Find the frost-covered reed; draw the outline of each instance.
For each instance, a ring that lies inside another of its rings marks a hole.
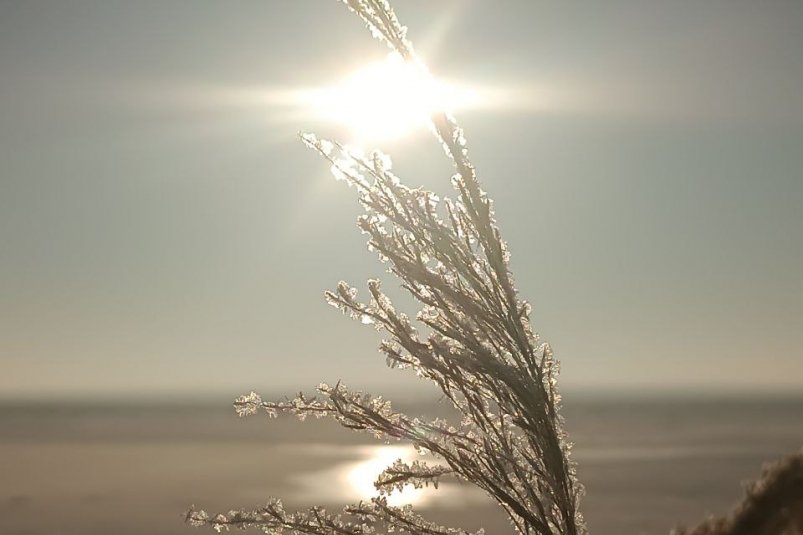
[[[277,499],[258,509],[211,516],[194,509],[187,514],[189,523],[214,527],[253,526],[274,534],[286,529],[301,533],[372,534],[377,528],[432,535],[464,532],[427,522],[410,507],[390,507],[385,494],[407,484],[419,486],[437,482],[440,477],[455,477],[480,487],[504,509],[518,532],[536,535],[579,535],[585,530],[577,507],[583,489],[577,482],[559,412],[559,397],[556,387],[557,364],[550,348],[530,329],[530,306],[518,296],[508,266],[509,254],[494,219],[491,202],[481,188],[467,150],[463,133],[452,117],[442,114],[432,117],[433,128],[457,171],[451,180],[457,196],[441,200],[432,192],[406,187],[391,171],[390,158],[377,152],[367,157],[340,144],[304,134],[303,141],[331,163],[334,175],[355,188],[365,212],[358,220],[371,248],[421,306],[414,319],[398,311],[376,280],[368,281],[369,300],[359,301],[356,289],[343,282],[325,296],[328,302],[364,323],[372,324],[389,335],[380,345],[390,367],[407,369],[436,384],[460,414],[459,421],[425,420],[394,411],[389,401],[351,390],[342,385],[319,385],[316,395],[276,402],[266,401],[253,392],[234,402],[239,414],[290,412],[298,416],[332,417],[349,429],[364,430],[383,440],[404,440],[436,457],[442,464],[430,466],[422,462],[392,464],[375,481],[381,495],[368,502],[346,507],[341,514],[331,515],[318,508],[289,514]],[[371,31],[406,61],[418,61],[405,31],[386,1],[345,1],[365,22]]]
[[[410,506],[389,506],[387,494],[408,484],[420,487],[450,476],[479,487],[506,512],[516,532],[526,535],[580,535],[587,532],[578,505],[584,490],[577,480],[559,410],[560,398],[556,386],[558,367],[550,348],[530,327],[530,306],[518,296],[508,265],[509,254],[495,222],[491,200],[481,188],[461,129],[448,113],[432,116],[432,127],[456,171],[452,179],[456,197],[440,199],[430,191],[408,188],[392,173],[390,158],[377,152],[367,157],[338,143],[304,134],[302,141],[331,163],[333,174],[355,188],[364,211],[358,226],[368,237],[368,244],[421,307],[413,319],[397,310],[376,279],[368,281],[368,300],[359,300],[357,290],[343,281],[325,295],[329,303],[362,322],[388,333],[380,347],[390,367],[409,370],[436,385],[459,413],[458,421],[426,420],[395,411],[388,400],[346,388],[343,384],[317,386],[317,394],[283,401],[266,401],[254,392],[235,400],[238,415],[290,413],[303,419],[309,416],[333,418],[348,429],[367,432],[385,441],[402,440],[435,457],[441,464],[394,462],[375,480],[379,496],[332,514],[319,507],[289,513],[277,498],[258,508],[212,515],[191,508],[186,519],[193,526],[210,526],[218,530],[253,527],[272,534],[355,535],[402,531],[418,535],[467,535],[465,531],[428,522]],[[407,61],[417,61],[415,52],[389,4],[383,0],[344,0],[350,9],[364,20],[371,32]]]

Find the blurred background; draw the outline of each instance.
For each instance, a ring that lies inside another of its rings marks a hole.
[[[122,2],[0,2],[0,507],[4,533],[184,533],[181,514],[192,503],[211,510],[255,505],[271,495],[284,496],[288,507],[320,502],[332,508],[371,492],[364,484],[386,462],[411,453],[401,445],[382,446],[323,422],[238,420],[229,406],[233,397],[252,390],[279,397],[336,380],[389,397],[416,414],[445,412],[432,389],[404,373],[386,369],[376,350],[380,335],[334,312],[321,294],[342,278],[356,285],[378,275],[394,288],[353,224],[359,209],[353,191],[332,179],[325,164],[296,140],[299,130],[350,141],[353,132],[306,107],[304,96],[341,83],[349,74],[388,53],[337,1]],[[709,513],[724,513],[740,494],[739,482],[759,475],[761,463],[803,446],[803,149],[803,4],[781,0],[648,3],[620,0],[606,3],[445,0],[398,0],[396,10],[434,76],[477,91],[474,107],[457,113],[484,186],[492,196],[522,295],[534,304],[533,323],[561,359],[565,414],[588,495],[583,508],[593,533],[665,533],[678,522],[693,524]],[[406,183],[448,194],[450,169],[436,142],[422,129],[394,139],[376,140]],[[503,517],[477,493],[456,485],[410,497],[427,515],[468,528],[509,529]]]

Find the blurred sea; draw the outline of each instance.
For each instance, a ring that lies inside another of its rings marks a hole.
[[[0,533],[10,535],[103,535],[201,533],[183,525],[182,514],[191,504],[213,511],[257,505],[271,495],[282,497],[288,509],[314,503],[323,503],[331,510],[371,494],[371,478],[388,462],[414,453],[402,444],[384,445],[366,435],[348,432],[327,421],[298,422],[287,417],[269,421],[263,416],[238,419],[227,405],[191,404],[96,404],[34,405],[0,404]],[[646,399],[576,398],[563,408],[581,478],[588,492],[581,506],[593,535],[666,534],[677,524],[693,525],[709,514],[726,512],[741,495],[741,482],[757,477],[763,463],[800,449],[803,444],[803,399]],[[503,514],[479,492],[453,483],[434,491],[405,493],[401,499],[411,501],[429,518],[469,529],[485,527],[488,534],[512,532]]]

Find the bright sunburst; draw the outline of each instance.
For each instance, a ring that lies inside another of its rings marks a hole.
[[[376,141],[398,139],[416,130],[427,127],[432,114],[439,112],[449,112],[471,105],[476,98],[476,94],[469,90],[440,82],[434,79],[422,64],[404,61],[399,55],[391,54],[383,61],[371,64],[359,70],[335,86],[312,91],[307,95],[313,108],[319,117],[348,126],[359,141]]]

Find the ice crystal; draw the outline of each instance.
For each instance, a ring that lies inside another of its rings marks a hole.
[[[238,397],[235,401],[234,404],[236,412],[240,417],[248,416],[257,413],[261,405],[262,401],[261,397],[256,392],[250,392],[249,394]]]
[[[407,485],[413,485],[414,488],[419,488],[430,485],[437,489],[439,478],[444,475],[454,472],[451,468],[439,465],[435,466],[429,466],[422,462],[417,460],[408,465],[399,459],[381,473],[378,477],[375,483],[375,487],[383,494],[388,494],[397,488],[400,492]]]

